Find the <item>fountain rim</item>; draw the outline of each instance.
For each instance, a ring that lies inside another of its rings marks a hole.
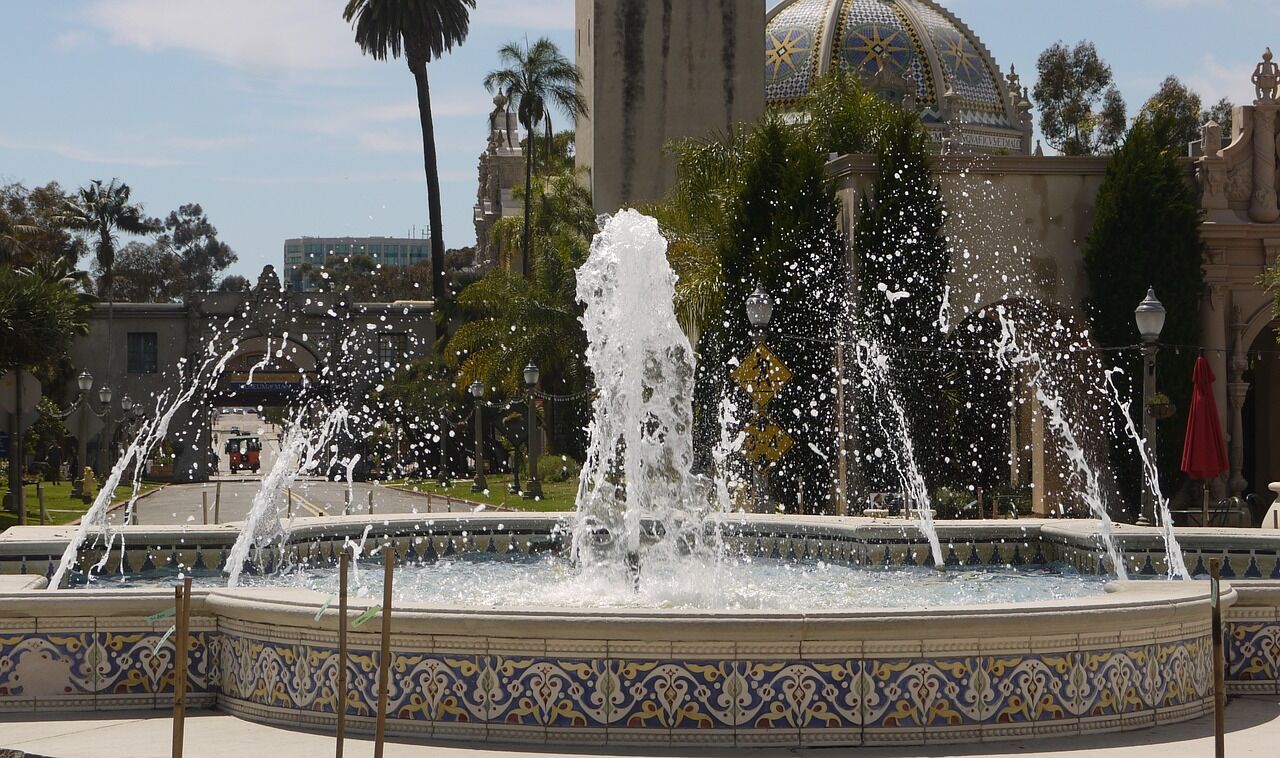
[[[611,608],[514,607],[481,609],[407,602],[393,607],[393,626],[398,634],[581,639],[624,639],[685,640],[689,639],[802,640],[898,639],[905,627],[925,639],[948,639],[958,635],[989,637],[993,621],[1016,620],[1017,637],[1042,624],[1064,634],[1138,623],[1156,624],[1194,621],[1204,616],[1210,600],[1208,583],[1158,580],[1110,581],[1103,595],[1086,598],[979,605],[893,608],[871,607],[838,611],[742,611]],[[193,613],[319,631],[331,631],[338,617],[335,603],[315,617],[330,598],[323,593],[305,588],[239,588],[194,589]],[[0,618],[23,617],[50,618],[71,615],[145,616],[172,599],[171,591],[151,589],[115,589],[84,592],[0,591]],[[1223,582],[1222,607],[1230,607],[1239,598],[1236,587]],[[354,616],[374,604],[377,598],[352,598],[349,611]],[[1265,582],[1250,589],[1280,595],[1280,582]]]

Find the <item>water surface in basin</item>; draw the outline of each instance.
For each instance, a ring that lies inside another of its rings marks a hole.
[[[637,585],[624,571],[581,571],[565,558],[552,555],[499,555],[482,553],[446,558],[430,563],[402,565],[395,570],[396,601],[484,609],[532,607],[751,611],[844,610],[871,607],[942,607],[1080,598],[1103,594],[1106,577],[1079,574],[1062,565],[1024,569],[989,567],[951,567],[946,573],[923,567],[883,569],[813,561],[788,561],[765,558],[737,558],[711,562],[692,559],[644,567]],[[298,567],[284,573],[241,577],[241,587],[300,587],[332,595],[338,584],[336,568],[327,565],[319,567]],[[376,600],[381,598],[382,566],[375,559],[355,565],[351,578],[351,595]],[[173,582],[173,573],[94,579],[92,587],[167,586]],[[215,574],[197,577],[197,585],[225,586],[225,578]]]

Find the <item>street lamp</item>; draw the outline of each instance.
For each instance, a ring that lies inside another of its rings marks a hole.
[[[752,328],[752,335],[758,343],[763,342],[770,324],[774,307],[774,301],[767,291],[757,284],[756,290],[746,299],[746,309],[748,320]]]
[[[528,499],[539,498],[543,495],[541,484],[538,474],[538,459],[537,426],[534,389],[540,380],[540,369],[531,361],[523,370],[523,377],[528,390],[527,395],[528,467],[524,497]]]
[[[1167,311],[1157,298],[1153,286],[1134,312],[1135,322],[1142,340],[1142,353],[1144,365],[1142,410],[1144,445],[1154,461],[1157,438],[1156,418],[1151,414],[1149,406],[1156,389],[1156,358],[1159,348],[1158,341],[1166,320]],[[1144,480],[1142,489],[1141,512],[1136,523],[1140,526],[1149,526],[1155,523],[1155,497],[1153,489]]]
[[[481,492],[488,489],[485,468],[483,441],[483,403],[484,385],[478,378],[470,385],[469,390],[475,401],[474,413],[475,417],[475,476],[472,487],[472,492]]]
[[[747,298],[745,306],[747,316],[751,329],[751,336],[755,339],[758,350],[764,346],[774,308],[774,299],[759,283],[754,292]],[[762,459],[757,458],[752,464],[753,486],[756,497],[756,507],[761,512],[768,512],[772,510],[768,478]],[[755,422],[757,430],[763,430],[767,424],[767,417],[765,411],[764,395],[755,388],[751,390]]]

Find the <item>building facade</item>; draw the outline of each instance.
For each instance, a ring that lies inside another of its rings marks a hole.
[[[501,258],[501,251],[492,237],[493,225],[502,218],[523,215],[523,202],[515,193],[515,187],[523,185],[526,166],[525,152],[521,143],[521,133],[516,113],[510,107],[505,95],[499,94],[494,97],[494,109],[488,117],[488,136],[486,146],[478,160],[477,202],[473,210],[477,249],[476,265],[483,270],[493,266]]]
[[[432,352],[435,336],[432,302],[352,303],[329,293],[303,293],[283,289],[273,266],[266,266],[251,292],[203,294],[186,303],[115,303],[112,318],[107,305],[95,305],[86,335],[76,338],[68,355],[75,372],[88,371],[94,378],[93,399],[99,387],[110,386],[114,394],[105,430],[95,423],[86,441],[89,461],[99,460],[98,447],[113,438],[121,439],[122,398],[127,394],[150,421],[186,392],[190,394],[173,412],[166,441],[174,458],[175,481],[203,481],[208,478],[211,443],[210,422],[215,408],[227,406],[285,406],[303,397],[359,409],[369,391],[397,366]],[[67,405],[76,399],[74,382],[59,401]],[[360,440],[348,439],[340,443],[358,449]]]
[[[378,265],[392,267],[412,266],[430,261],[430,240],[423,238],[373,237],[306,237],[286,239],[283,246],[283,261],[284,285],[286,289],[301,291],[314,291],[318,287],[313,271],[334,260],[341,260],[358,256],[366,256]]]

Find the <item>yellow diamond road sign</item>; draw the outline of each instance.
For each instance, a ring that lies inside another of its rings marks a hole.
[[[748,392],[752,394],[758,404],[762,406],[768,404],[783,386],[792,379],[792,373],[778,357],[764,344],[760,343],[750,352],[732,374],[735,380]]]
[[[775,464],[789,451],[793,444],[792,438],[783,430],[766,417],[761,419],[759,423],[753,423],[748,426],[746,439],[743,448],[745,456],[752,461],[758,461],[765,459]]]

